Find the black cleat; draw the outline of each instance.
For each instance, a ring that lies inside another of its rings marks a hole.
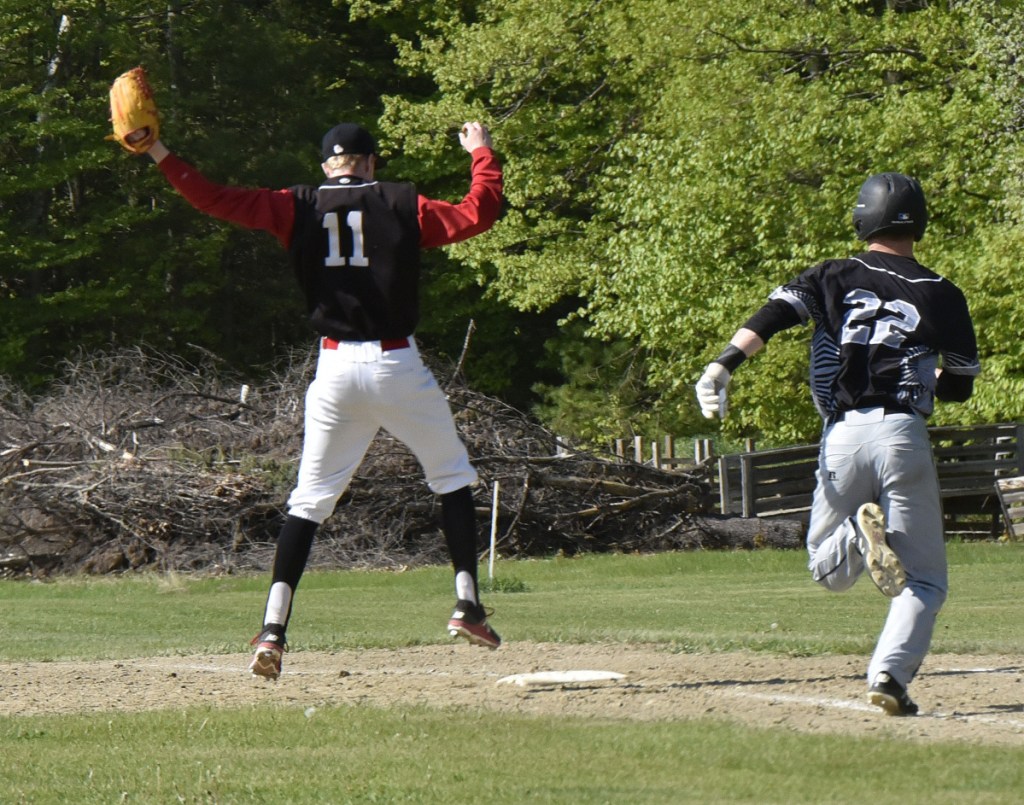
[[[869,701],[874,705],[882,708],[887,714],[895,716],[909,716],[918,714],[918,707],[910,698],[906,689],[902,686],[886,672],[877,673],[874,681],[869,690]]]

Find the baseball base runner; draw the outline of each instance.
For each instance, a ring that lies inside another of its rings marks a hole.
[[[867,670],[870,702],[895,715],[913,715],[918,708],[906,692],[929,648],[936,616],[947,595],[947,568],[939,487],[926,422],[936,399],[961,403],[969,398],[980,369],[973,325],[963,293],[952,283],[921,265],[914,257],[914,243],[924,235],[928,211],[919,182],[899,173],[874,174],[862,184],[852,216],[857,236],[868,243],[867,251],[850,258],[826,260],[771,293],[770,300],[739,329],[719,357],[708,365],[696,386],[697,400],[705,417],[725,416],[727,389],[734,371],[779,331],[813,321],[810,392],[824,423],[807,540],[812,579],[831,591],[847,590],[865,570],[892,604]]]

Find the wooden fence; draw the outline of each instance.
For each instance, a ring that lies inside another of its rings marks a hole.
[[[814,487],[819,446],[812,444],[757,451],[751,443],[746,452],[714,457],[707,440],[695,441],[693,456],[678,457],[675,438],[665,437],[659,441],[647,443],[640,439],[633,440],[631,458],[667,469],[711,463],[718,488],[718,508],[722,513],[753,517],[785,517],[806,520]],[[929,427],[937,467],[945,517],[949,532],[986,532],[996,536],[1006,530],[1013,534],[1014,526],[1007,508],[1000,499],[1003,489],[997,489],[997,482],[1024,476],[1024,422],[960,427]],[[1024,519],[1024,496],[1010,502],[1016,520]],[[627,456],[626,440],[616,440],[614,447],[619,456]],[[1020,492],[1019,486],[1004,484],[1009,491]]]

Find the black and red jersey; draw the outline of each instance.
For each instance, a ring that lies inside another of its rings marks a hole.
[[[271,232],[288,251],[316,331],[335,340],[366,341],[412,336],[419,318],[419,249],[445,245],[464,240],[489,229],[498,218],[502,201],[502,171],[492,148],[482,147],[473,150],[470,189],[461,202],[453,203],[419,196],[413,184],[369,181],[351,177],[331,178],[319,187],[299,186],[282,190],[232,187],[213,183],[192,166],[170,153],[158,166],[177,191],[198,210],[245,227]]]
[[[811,358],[811,384],[814,403],[823,417],[855,408],[886,406],[911,408],[927,416],[933,411],[937,366],[952,374],[975,376],[980,370],[975,334],[965,297],[958,287],[911,258],[871,250],[851,258],[826,261],[803,272],[798,278],[774,291],[770,297],[790,303],[804,323],[814,321]]]
[[[366,181],[357,177],[345,176],[328,179],[321,187],[300,186],[290,189],[295,199],[295,223],[289,251],[296,276],[306,298],[311,321],[319,334],[344,342],[401,338],[413,333],[419,320],[420,232],[417,213],[417,192],[412,184]]]

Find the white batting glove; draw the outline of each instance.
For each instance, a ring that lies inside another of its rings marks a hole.
[[[712,362],[707,367],[695,386],[697,399],[704,417],[710,419],[714,418],[716,414],[723,419],[726,415],[728,406],[727,401],[727,387],[731,379],[731,373],[722,365],[716,362]]]

